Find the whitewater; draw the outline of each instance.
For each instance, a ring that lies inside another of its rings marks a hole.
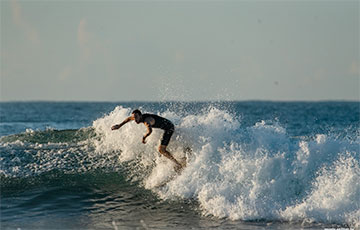
[[[161,115],[173,121],[176,125],[176,131],[168,150],[178,158],[184,157],[184,149],[190,147],[192,151],[191,155],[187,154],[188,166],[181,174],[161,189],[153,188],[157,183],[170,175],[172,163],[160,157],[156,150],[159,143],[160,131],[150,136],[147,145],[139,144],[142,136],[146,132],[145,127],[133,123],[124,127],[117,133],[108,129],[111,125],[126,118],[131,112],[128,108],[118,107],[108,115],[95,121],[92,127],[104,137],[96,144],[97,151],[105,153],[116,150],[121,151],[120,162],[135,160],[145,169],[150,165],[154,165],[148,174],[141,178],[145,188],[151,189],[164,199],[194,199],[199,201],[203,214],[235,220],[265,220],[346,223],[352,226],[360,226],[360,193],[359,140],[341,140],[320,133],[312,140],[303,140],[304,138],[293,138],[288,136],[285,129],[278,123],[267,124],[264,120],[246,129],[240,129],[240,121],[225,111],[210,107],[200,115],[178,116],[174,113],[166,112]]]
[[[21,189],[21,184],[42,186],[57,177],[78,176],[88,173],[111,173],[113,177],[122,177],[121,183],[130,184],[145,193],[148,191],[162,202],[190,204],[188,208],[206,218],[213,219],[254,223],[284,223],[296,226],[337,226],[356,229],[360,229],[360,143],[358,122],[339,127],[333,124],[329,125],[326,132],[314,128],[304,120],[299,122],[303,127],[291,126],[287,124],[292,122],[291,118],[255,119],[253,123],[247,121],[248,117],[234,107],[209,104],[198,109],[175,111],[170,105],[162,109],[118,105],[109,112],[93,120],[91,125],[87,127],[59,130],[50,126],[44,129],[28,129],[23,132],[3,136],[0,140],[2,189],[6,192]],[[146,126],[131,122],[114,132],[109,128],[113,125],[119,123],[129,116],[134,108],[139,108],[145,113],[154,113],[170,120],[175,124],[175,131],[167,148],[178,160],[186,156],[187,166],[179,175],[175,173],[173,163],[158,153],[157,149],[163,132],[157,129],[148,137],[146,145],[141,143],[142,136],[146,133]],[[67,178],[67,183],[73,179]]]

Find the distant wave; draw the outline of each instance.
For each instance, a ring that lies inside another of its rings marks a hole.
[[[36,131],[29,129],[23,133],[6,136],[0,138],[0,142],[9,142],[7,143],[18,141],[32,143],[38,143],[42,144],[47,143],[75,143],[86,140],[95,136],[94,130],[91,128],[84,128],[82,129],[73,129],[63,130],[47,129],[43,131]]]

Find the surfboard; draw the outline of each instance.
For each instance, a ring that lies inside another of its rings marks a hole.
[[[186,163],[186,157],[182,157],[184,158],[181,158],[180,162],[182,166],[182,168],[181,169],[177,169],[177,166],[174,166],[174,171],[172,175],[167,178],[163,181],[158,184],[159,185],[154,186],[154,188],[159,188],[163,187],[169,183],[169,182],[173,181],[176,177],[180,176],[183,171],[186,167],[187,166]]]
[[[155,188],[161,188],[163,187],[180,175],[187,166],[187,159],[190,159],[192,155],[192,148],[188,147],[184,147],[183,150],[183,157],[177,159],[178,161],[182,166],[182,168],[178,170],[176,165],[174,165],[174,170],[172,174],[164,180],[158,184],[152,187]]]
[[[175,173],[169,177],[164,181],[155,186],[154,187],[154,188],[158,188],[158,189],[163,187],[167,185],[168,183],[172,181],[177,177],[182,174],[180,173],[182,172],[184,168],[182,168],[182,170],[177,172],[175,170]]]

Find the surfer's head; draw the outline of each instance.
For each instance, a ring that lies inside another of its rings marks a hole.
[[[136,123],[139,124],[141,122],[142,118],[142,114],[140,110],[137,109],[132,112],[132,116],[134,117]]]

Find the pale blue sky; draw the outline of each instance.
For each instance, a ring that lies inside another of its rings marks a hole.
[[[90,101],[226,100],[359,100],[359,1],[185,1],[25,1],[1,1],[1,101],[25,100]]]

